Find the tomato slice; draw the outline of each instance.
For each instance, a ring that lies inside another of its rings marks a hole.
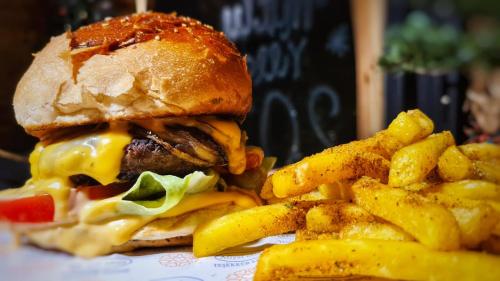
[[[132,182],[124,182],[122,183],[112,183],[108,185],[102,186],[104,185],[82,186],[78,186],[77,189],[78,192],[84,192],[90,200],[102,199],[111,197],[117,195],[126,191],[132,186]]]
[[[245,170],[250,170],[258,168],[262,163],[264,156],[263,150],[259,147],[251,146],[247,146],[246,149],[246,166]]]
[[[12,222],[33,223],[50,222],[54,220],[54,214],[55,210],[53,197],[47,193],[43,195],[38,195],[30,197],[8,200],[0,200],[0,220],[6,220]]]

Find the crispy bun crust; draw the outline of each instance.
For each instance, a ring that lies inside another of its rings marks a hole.
[[[159,117],[213,114],[233,116],[242,118],[249,112],[251,105],[251,80],[247,70],[246,60],[224,36],[210,27],[192,19],[171,14],[153,13],[143,13],[113,19],[97,23],[54,37],[35,57],[33,62],[18,84],[13,103],[17,121],[30,134],[40,136],[51,130],[79,125],[122,120],[145,119]]]

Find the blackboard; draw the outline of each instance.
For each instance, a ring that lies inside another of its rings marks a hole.
[[[307,0],[290,0],[286,1],[256,0],[221,1],[213,0],[155,1],[155,10],[167,12],[176,11],[181,15],[190,16],[212,25],[226,34],[246,56],[253,81],[253,107],[243,126],[249,136],[249,144],[262,146],[267,155],[277,156],[281,165],[294,162],[305,156],[319,151],[326,147],[353,140],[356,133],[356,100],[354,51],[349,1]]]

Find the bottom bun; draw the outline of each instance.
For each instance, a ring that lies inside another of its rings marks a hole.
[[[155,248],[173,246],[185,246],[192,245],[193,240],[192,235],[184,236],[154,240],[131,240],[121,245],[117,246],[113,246],[112,251],[117,253],[120,252],[127,252],[132,251],[136,249],[143,248]]]

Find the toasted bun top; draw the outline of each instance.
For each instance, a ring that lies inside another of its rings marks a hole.
[[[195,20],[173,14],[154,13],[150,12],[115,18],[94,24],[54,37],[35,57],[33,62],[21,79],[16,90],[13,103],[17,121],[30,134],[40,136],[51,130],[64,127],[121,120],[143,119],[170,116],[205,115],[227,115],[243,118],[251,108],[251,80],[247,70],[245,59],[223,34]]]

